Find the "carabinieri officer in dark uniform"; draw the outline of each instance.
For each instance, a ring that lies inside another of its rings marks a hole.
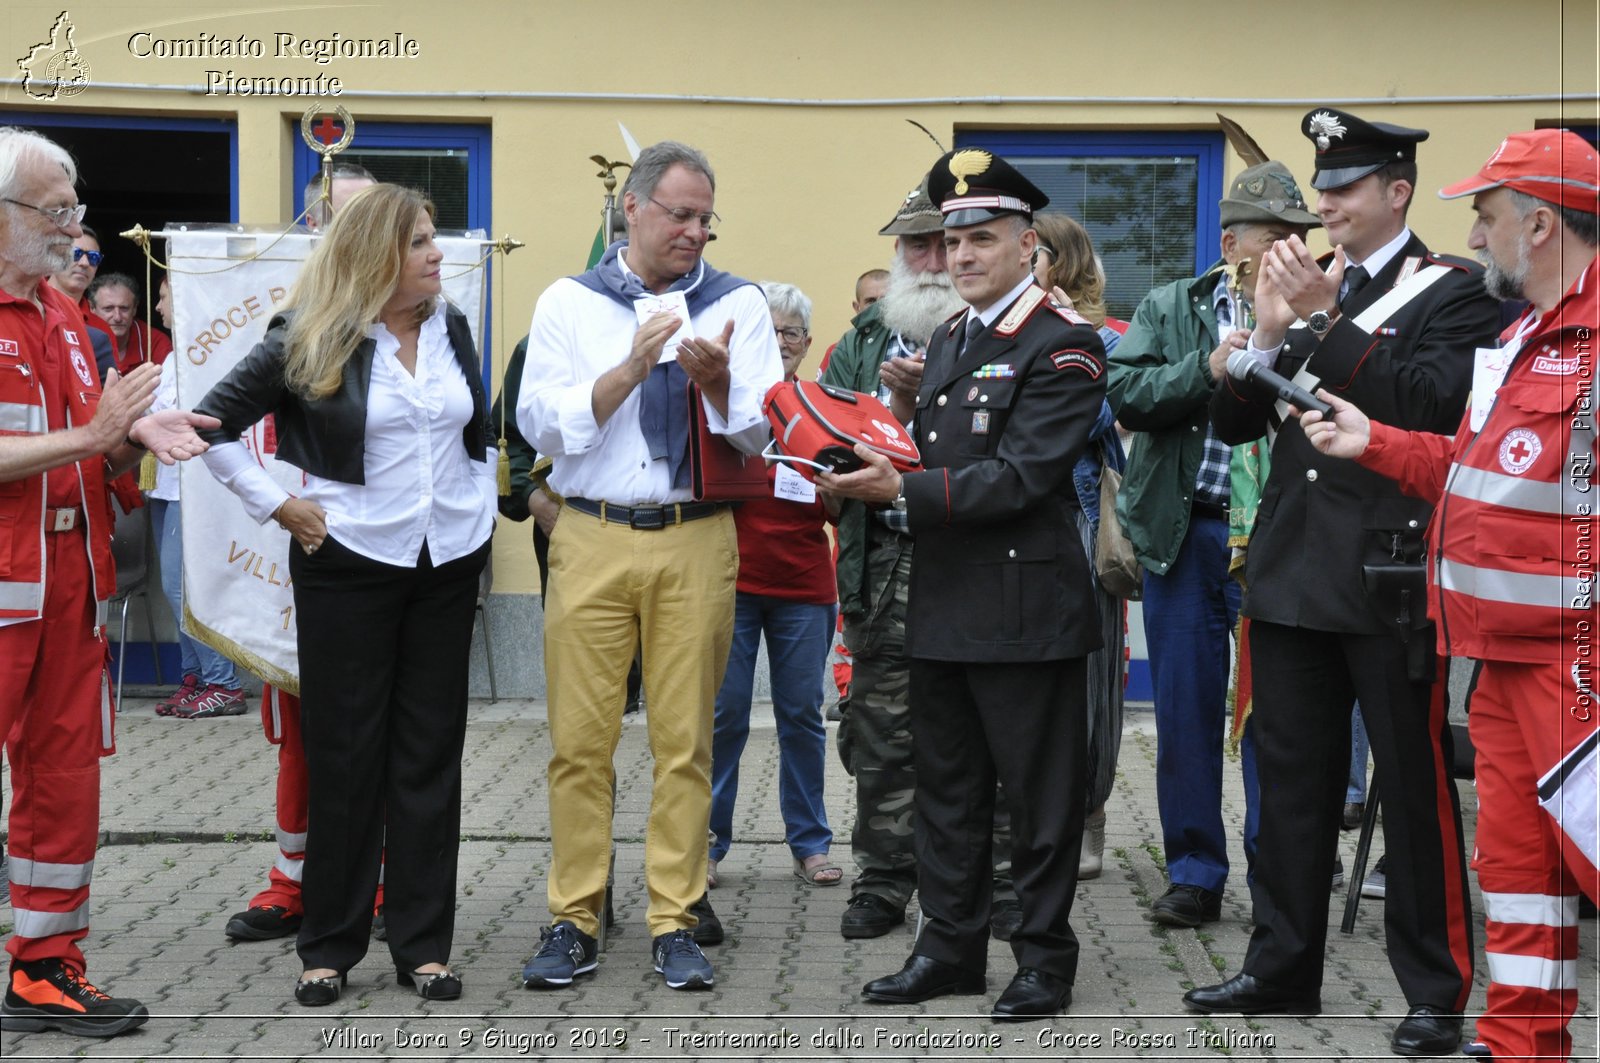
[[[941,157],[929,176],[929,196],[942,207],[950,274],[969,307],[934,334],[913,409],[904,390],[895,394],[895,414],[913,426],[926,469],[902,475],[863,447],[863,471],[817,477],[818,487],[902,510],[917,545],[910,578],[907,641],[916,787],[916,848],[924,928],[902,971],[866,984],[862,995],[872,1003],[913,1003],[944,994],[984,992],[990,912],[990,833],[997,777],[1013,812],[1015,885],[1024,915],[1011,944],[1020,969],[992,1010],[1000,1022],[1053,1015],[1070,1002],[1079,948],[1070,925],[1083,818],[1086,724],[1085,655],[1101,644],[1091,596],[1092,575],[1075,530],[1072,465],[1085,448],[1105,391],[1104,350],[1095,330],[1073,312],[1056,308],[1031,279],[1032,215],[1049,200],[1013,167],[986,151],[964,148]]]
[[[1357,699],[1371,743],[1387,847],[1386,935],[1389,960],[1410,1010],[1390,1042],[1400,1055],[1453,1054],[1472,981],[1473,948],[1458,795],[1452,777],[1444,663],[1437,661],[1424,603],[1423,534],[1432,511],[1381,476],[1317,453],[1285,410],[1231,378],[1214,391],[1210,412],[1219,438],[1232,445],[1276,428],[1270,472],[1248,549],[1243,612],[1249,619],[1261,818],[1253,891],[1255,927],[1241,973],[1221,985],[1192,989],[1183,1001],[1198,1012],[1320,1012],[1330,882],[1346,782],[1351,706]],[[1494,344],[1498,310],[1483,288],[1481,268],[1466,260],[1432,254],[1405,222],[1416,179],[1416,146],[1428,132],[1366,121],[1331,107],[1306,114],[1301,131],[1318,147],[1312,186],[1320,192],[1316,206],[1336,253],[1317,263],[1297,238],[1279,242],[1264,258],[1250,352],[1309,389],[1321,388],[1410,429],[1449,433],[1457,426],[1472,382],[1473,349]]]

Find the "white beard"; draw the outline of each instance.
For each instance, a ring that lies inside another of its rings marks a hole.
[[[887,327],[920,346],[926,346],[938,326],[964,307],[965,303],[956,291],[948,272],[913,273],[898,254],[890,266],[890,278],[885,296],[880,300],[881,318]]]

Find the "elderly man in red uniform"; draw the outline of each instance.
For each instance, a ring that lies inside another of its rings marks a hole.
[[[1429,611],[1438,624],[1440,653],[1478,660],[1469,706],[1480,808],[1474,862],[1483,894],[1489,978],[1487,1005],[1467,1054],[1507,1061],[1567,1058],[1573,1046],[1566,1027],[1577,1005],[1579,891],[1600,899],[1597,775],[1595,558],[1597,522],[1594,341],[1600,322],[1600,166],[1595,149],[1571,132],[1547,129],[1508,136],[1477,175],[1440,191],[1443,198],[1475,197],[1470,244],[1488,268],[1484,279],[1491,296],[1533,304],[1503,335],[1500,347],[1478,350],[1470,409],[1454,437],[1401,430],[1373,421],[1341,399],[1319,392],[1336,410],[1331,423],[1310,412],[1302,420],[1307,438],[1323,453],[1354,459],[1437,506],[1430,530]]]
[[[79,941],[87,934],[89,885],[98,828],[99,757],[113,748],[104,630],[107,600],[115,588],[105,478],[135,463],[146,446],[167,462],[206,450],[192,427],[214,421],[176,410],[141,418],[158,382],[154,365],[99,384],[84,323],[73,301],[43,281],[69,264],[84,211],[74,191],[77,170],[65,150],[36,133],[0,128],[0,724],[13,785],[8,844],[13,923],[8,984],[0,1008],[0,1030],[58,1030],[88,1036],[112,1036],[144,1024],[148,1011],[136,1000],[110,997],[86,981]]]

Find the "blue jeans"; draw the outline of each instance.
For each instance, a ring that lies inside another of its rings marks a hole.
[[[748,736],[754,673],[759,641],[765,631],[780,755],[779,800],[788,844],[796,860],[828,852],[832,839],[822,798],[827,739],[822,716],[823,672],[835,627],[836,606],[796,602],[742,592],[736,594],[733,637],[726,675],[716,698],[712,759],[711,860],[721,860],[730,849],[740,761]]]
[[[1228,574],[1227,522],[1196,515],[1169,572],[1163,576],[1145,572],[1143,610],[1154,695],[1157,736],[1157,795],[1169,881],[1221,893],[1230,867],[1221,810],[1223,747],[1228,726],[1229,644],[1241,601],[1241,585]],[[1253,863],[1259,816],[1253,728],[1248,722],[1240,745],[1246,804],[1244,843],[1247,860]]]
[[[1352,738],[1350,767],[1345,802],[1350,803],[1364,803],[1366,799],[1366,788],[1368,769],[1369,743],[1358,703],[1352,710],[1351,719]]]
[[[163,592],[171,607],[178,631],[177,637],[183,674],[198,676],[202,685],[213,684],[232,690],[241,688],[234,664],[216,651],[183,632],[182,555],[181,503],[148,498],[154,534],[157,544]]]

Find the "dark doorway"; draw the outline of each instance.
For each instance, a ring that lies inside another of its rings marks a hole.
[[[118,235],[138,224],[157,232],[170,223],[225,223],[235,220],[236,186],[236,132],[232,121],[216,119],[166,119],[24,112],[0,112],[0,124],[21,126],[42,133],[68,149],[79,168],[78,196],[88,207],[84,221],[98,233],[104,256],[98,273],[125,272],[145,287],[146,262],[138,245]],[[158,261],[165,256],[164,240],[151,245]],[[160,272],[158,267],[151,274],[153,284]]]

